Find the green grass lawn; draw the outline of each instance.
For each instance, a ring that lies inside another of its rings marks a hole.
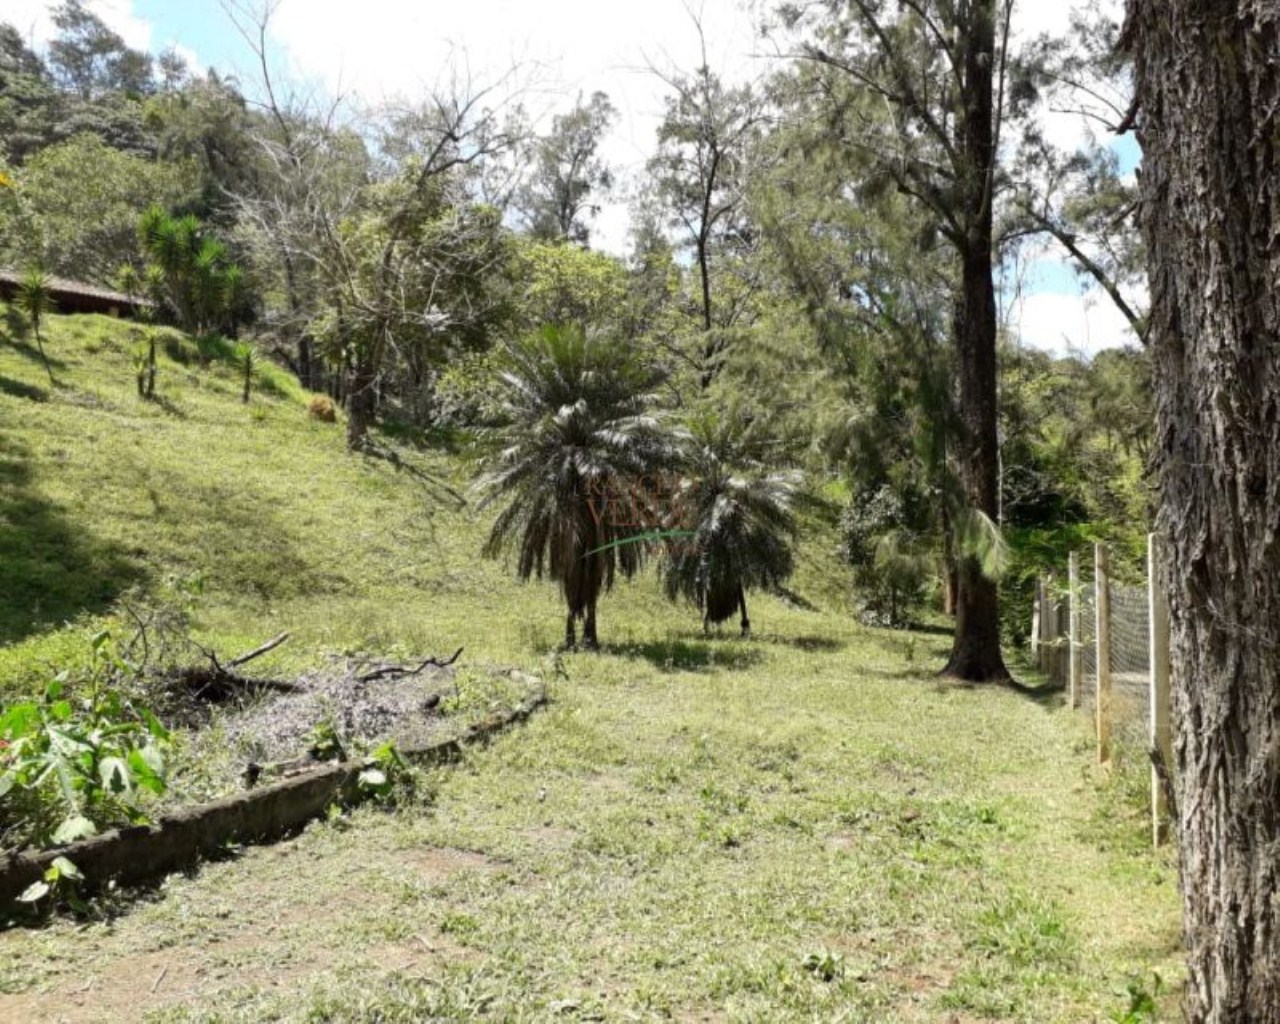
[[[667,605],[650,575],[620,587],[601,604],[602,653],[551,657],[563,623],[552,586],[514,584],[505,566],[476,557],[486,525],[441,490],[466,486],[457,460],[401,449],[401,463],[344,454],[341,428],[308,421],[304,398],[277,373],[246,408],[232,367],[202,364],[192,342],[172,338],[158,378],[159,404],[133,395],[130,326],[84,317],[51,319],[46,342],[59,383],[51,388],[32,349],[0,341],[0,695],[24,693],[84,647],[87,632],[131,586],[154,596],[197,593],[191,609],[201,641],[233,654],[287,628],[295,638],[259,666],[286,675],[338,650],[427,655],[465,645],[464,664],[518,666],[547,677],[554,703],[528,723],[431,778],[431,798],[393,812],[367,808],[314,826],[290,842],[246,850],[147,892],[105,902],[95,918],[0,934],[0,1020],[563,1020],[1132,1021],[1126,986],[1165,977],[1164,1013],[1176,1004],[1178,912],[1170,855],[1150,853],[1133,771],[1107,775],[1092,768],[1087,724],[1051,692],[942,685],[934,676],[948,643],[941,633],[869,631],[851,621],[829,521],[810,516],[792,603],[758,596],[751,605],[756,638],[702,637],[694,611]]]

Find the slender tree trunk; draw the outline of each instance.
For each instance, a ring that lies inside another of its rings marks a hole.
[[[994,522],[998,519],[997,365],[996,354],[997,319],[993,280],[993,209],[992,184],[996,157],[994,84],[993,69],[996,63],[995,0],[974,0],[969,29],[963,36],[964,110],[961,138],[963,175],[960,184],[967,197],[964,237],[960,241],[961,277],[953,324],[959,383],[959,436],[956,442],[960,482],[967,508],[982,512]],[[956,632],[945,674],[975,682],[1005,679],[1009,676],[1000,652],[998,596],[995,582],[984,577],[976,559],[960,551],[957,567]]]
[[[1126,39],[1136,59],[1143,219],[1152,291],[1151,337],[1157,406],[1157,460],[1161,483],[1159,523],[1170,556],[1162,578],[1171,611],[1176,780],[1185,938],[1189,965],[1184,1008],[1190,1022],[1280,1023],[1280,295],[1276,277],[1280,262],[1280,6],[1261,0],[1130,0]]]
[[[146,375],[145,398],[149,400],[154,397],[157,368],[156,341],[154,330],[149,332],[148,357]]]
[[[38,351],[49,378],[51,385],[56,385],[56,383],[49,360],[44,350],[39,325],[39,317],[33,318],[33,331],[37,345]]]
[[[309,390],[319,390],[316,375],[312,342],[305,329],[300,330],[297,339],[297,365],[296,370],[300,383]],[[286,292],[295,330],[301,318],[302,307],[296,267],[293,257],[286,247],[282,246],[281,251],[282,262],[285,272]]]
[[[316,362],[314,356],[313,343],[304,330],[299,336],[297,344],[298,377],[304,387],[311,391],[319,391],[323,389],[323,383],[318,378]]]
[[[943,543],[943,567],[942,596],[943,614],[953,618],[956,611],[956,598],[958,585],[952,515],[951,516],[945,497],[942,503],[941,520]]]
[[[348,384],[346,392],[347,426],[347,445],[349,450],[356,451],[363,447],[368,431],[375,419],[376,405],[375,373],[369,368],[364,359],[357,359],[348,372]]]
[[[713,326],[712,293],[710,275],[710,239],[708,231],[704,228],[704,233],[699,237],[696,247],[696,256],[698,265],[702,299],[703,340],[702,367],[700,378],[700,385],[703,390],[708,389],[718,373],[715,364],[717,343],[713,335]],[[703,217],[709,217],[709,206],[710,190],[707,191],[708,201],[704,206]]]

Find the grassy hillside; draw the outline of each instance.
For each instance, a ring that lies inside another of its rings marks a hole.
[[[52,318],[46,338],[58,383],[51,387],[33,349],[0,342],[0,687],[16,693],[83,646],[85,627],[131,587],[191,602],[200,638],[234,652],[287,628],[296,638],[261,667],[285,674],[337,649],[430,654],[466,645],[465,661],[527,667],[549,678],[553,708],[435,779],[432,801],[391,814],[369,809],[313,827],[296,840],[207,866],[88,925],[57,921],[38,935],[0,934],[0,1019],[309,1020],[610,1020],[1145,1021],[1124,987],[1153,988],[1152,972],[1177,975],[1177,908],[1169,856],[1149,853],[1143,817],[1121,783],[1092,769],[1085,725],[1048,692],[941,686],[932,674],[947,647],[944,634],[868,631],[850,621],[829,523],[809,522],[793,602],[754,598],[755,639],[703,638],[694,612],[666,604],[651,576],[621,586],[601,606],[602,653],[549,658],[563,626],[554,588],[513,583],[505,566],[477,558],[486,523],[448,497],[467,482],[456,458],[398,448],[398,462],[344,453],[341,428],[308,420],[303,396],[272,371],[246,408],[232,367],[204,362],[192,341],[169,335],[154,404],[133,394],[130,326],[95,318]]]
[[[284,628],[296,634],[280,661],[301,662],[323,650],[443,650],[464,642],[497,658],[523,660],[545,653],[562,635],[552,587],[516,585],[503,565],[477,558],[487,524],[459,502],[469,480],[457,459],[390,446],[394,460],[346,454],[341,426],[309,420],[304,396],[286,374],[265,366],[249,406],[240,404],[240,372],[224,360],[205,361],[194,341],[164,330],[156,403],[136,396],[131,367],[139,329],[101,317],[52,317],[44,333],[58,383],[51,387],[32,345],[0,343],[0,473],[6,485],[0,503],[0,561],[12,575],[0,602],[0,677],[9,685],[22,678],[25,665],[61,649],[54,633],[65,623],[101,614],[131,586],[171,596],[193,592],[201,637],[229,650]],[[637,618],[657,618],[683,630],[697,615],[665,607],[651,578],[622,587],[602,604],[602,639],[617,644],[634,635]],[[798,588],[819,600],[842,599],[825,538],[802,556]]]

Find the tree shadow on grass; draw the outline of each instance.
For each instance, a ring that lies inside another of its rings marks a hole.
[[[813,635],[792,636],[772,633],[753,634],[754,638],[763,643],[786,645],[803,651],[832,653],[843,650],[847,647],[846,642],[832,637]]]
[[[738,671],[760,664],[765,658],[765,653],[746,642],[729,641],[670,639],[671,640],[616,644],[606,643],[601,645],[601,652],[617,657],[644,659],[663,672],[707,672],[717,668]]]
[[[1013,678],[1007,680],[982,683],[974,683],[943,675],[938,664],[918,663],[899,669],[887,669],[863,667],[858,670],[859,674],[893,682],[927,684],[939,691],[963,690],[978,693],[994,690],[1011,691],[1048,710],[1057,710],[1064,705],[1066,697],[1065,687],[1057,683],[1028,684]]]
[[[11,397],[42,403],[48,401],[49,393],[46,389],[0,375],[0,392]]]
[[[0,436],[0,580],[0,644],[15,642],[38,630],[56,626],[85,612],[104,612],[124,590],[143,579],[146,572],[119,547],[100,541],[58,506],[38,493],[27,450],[13,439]]]
[[[1052,682],[1046,682],[1038,684],[1028,684],[1015,679],[1011,679],[1002,684],[1004,688],[1009,689],[1048,710],[1055,710],[1065,705],[1068,690],[1064,684]]]
[[[819,607],[799,593],[785,586],[779,585],[775,591],[778,598],[788,604],[802,611],[811,612],[819,611]]]
[[[936,636],[949,638],[954,636],[955,626],[936,623],[922,623],[913,621],[905,629],[910,632],[930,636]]]
[[[10,338],[10,345],[15,351],[24,357],[38,364],[43,368],[45,363],[36,345],[30,342],[17,340],[16,338]],[[52,355],[48,355],[47,364],[54,370],[65,370],[68,366],[67,362]],[[47,354],[48,348],[47,342],[45,348]]]
[[[456,509],[466,508],[467,499],[460,493],[439,473],[428,467],[417,464],[412,460],[404,458],[394,447],[383,445],[367,439],[360,452],[367,458],[390,466],[398,473],[406,474],[420,484],[429,496],[436,501],[446,502]]]
[[[148,400],[153,404],[169,415],[180,420],[186,420],[189,418],[187,413],[179,406],[166,396],[160,395],[154,395]]]

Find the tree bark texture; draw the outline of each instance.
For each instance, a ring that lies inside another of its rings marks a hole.
[[[953,329],[957,362],[960,435],[957,440],[958,474],[967,507],[998,521],[997,361],[996,357],[997,315],[993,282],[993,177],[997,157],[993,67],[997,64],[995,0],[974,0],[969,16],[972,20],[962,38],[963,81],[958,186],[965,193],[963,233],[956,241],[961,263],[960,292],[956,301]],[[944,674],[975,682],[1008,679],[1000,648],[997,584],[983,575],[976,559],[961,552],[957,565],[956,630],[953,646]]]
[[[365,358],[360,358],[348,370],[348,386],[346,392],[347,426],[347,445],[349,450],[356,451],[363,447],[368,432],[375,420],[377,408],[376,373]]]
[[[1162,580],[1171,610],[1174,741],[1184,927],[1189,969],[1184,1008],[1189,1021],[1280,1024],[1280,601],[1280,192],[1280,119],[1280,4],[1273,0],[1130,0],[1126,40],[1135,59],[1139,106],[1138,131],[1144,154],[1141,185],[1152,297],[1151,337],[1157,406],[1157,452],[1161,486],[1159,525],[1169,555]]]

